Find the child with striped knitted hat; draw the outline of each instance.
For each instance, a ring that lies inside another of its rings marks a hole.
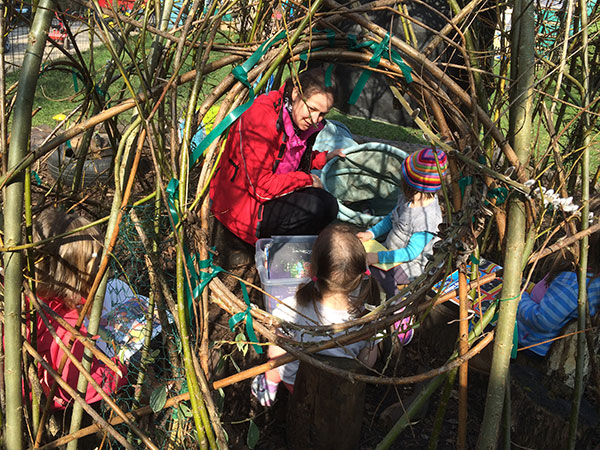
[[[433,245],[438,239],[436,235],[443,218],[436,193],[441,189],[441,181],[447,171],[447,156],[443,151],[426,148],[407,156],[402,165],[402,187],[396,207],[381,221],[366,231],[357,233],[357,237],[364,242],[387,234],[384,246],[389,250],[366,254],[368,265],[379,264],[397,264],[387,271],[372,266],[372,275],[379,283],[389,298],[397,292],[397,286],[407,284],[422,274],[427,263],[427,255],[432,253]],[[406,344],[412,339],[412,329],[410,329],[410,318],[406,318],[403,324],[397,324],[408,331],[399,334],[400,341]]]

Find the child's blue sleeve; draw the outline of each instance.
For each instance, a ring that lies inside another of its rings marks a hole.
[[[379,263],[394,263],[407,262],[412,260],[422,253],[426,246],[434,237],[433,233],[425,232],[418,232],[413,234],[412,234],[406,247],[400,249],[378,252],[378,257]]]
[[[367,230],[373,233],[374,237],[377,238],[385,234],[389,233],[392,227],[391,217],[390,213],[382,220],[372,227]]]
[[[577,302],[577,277],[575,273],[562,273],[551,283],[539,304],[534,302],[526,292],[523,293],[518,309],[517,318],[519,325],[524,325],[531,333],[540,332],[544,333],[553,332],[558,332],[571,318],[575,317]]]

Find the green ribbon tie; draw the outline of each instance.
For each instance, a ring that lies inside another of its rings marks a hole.
[[[413,82],[411,73],[412,69],[403,61],[399,53],[389,47],[390,36],[387,32],[385,36],[378,44],[373,41],[368,41],[357,46],[356,43],[356,37],[353,36],[352,40],[349,35],[349,45],[352,45],[356,49],[366,47],[371,47],[373,54],[369,62],[369,67],[375,68],[379,65],[381,58],[385,51],[388,58],[397,65],[399,66],[405,79],[409,83]],[[371,70],[365,69],[357,82],[348,102],[349,104],[353,105],[355,104],[371,74]]]
[[[513,344],[511,352],[511,356],[512,360],[517,358],[518,344],[518,323],[515,319],[515,322],[513,334]]]
[[[499,187],[497,188],[493,188],[488,191],[488,197],[491,198],[496,198],[496,204],[497,206],[502,205],[506,201],[508,194],[508,189],[505,187]]]
[[[77,77],[78,79],[76,71],[73,70],[72,72],[72,76],[73,80],[74,90],[76,93],[79,92],[78,82]]]
[[[262,354],[263,350],[261,346],[257,345],[258,340],[254,331],[253,324],[253,320],[251,314],[251,306],[248,295],[246,287],[244,283],[240,282],[241,287],[244,300],[247,306],[246,310],[242,312],[237,313],[230,318],[228,322],[231,331],[233,332],[235,326],[240,322],[245,319],[246,321],[246,326],[245,326],[247,335],[253,347],[257,354]]]
[[[215,276],[222,272],[228,272],[213,263],[213,255],[209,252],[208,258],[204,260],[199,260],[198,254],[191,254],[185,245],[183,250],[187,268],[190,275],[191,289],[188,283],[185,283],[185,288],[189,317],[193,317],[192,305],[194,299],[199,297],[205,288]],[[245,284],[240,281],[244,300],[247,306],[246,311],[235,314],[229,321],[229,325],[232,330],[237,323],[246,318],[246,331],[249,339],[258,354],[262,354],[263,350],[258,344],[258,340],[254,331],[252,318],[250,312],[251,308],[249,298]],[[176,201],[179,183],[178,179],[170,179],[166,190],[167,194],[167,202],[172,219],[175,226],[179,223],[179,216],[177,210]],[[196,271],[196,260],[199,271]]]
[[[38,173],[34,170],[31,171],[31,172],[36,182],[37,186],[42,186],[42,181]]]
[[[248,73],[272,46],[286,36],[285,30],[280,32],[270,40],[266,41],[241,65],[236,67],[232,70],[232,74],[243,84],[249,88],[249,101],[235,109],[218,124],[212,130],[191,153],[190,162],[190,167],[194,165],[198,159],[202,156],[211,143],[218,137],[251,106],[255,98],[255,94],[254,90],[248,81]]]
[[[332,73],[335,65],[331,64],[327,67],[325,74],[325,87],[331,87],[332,85]]]

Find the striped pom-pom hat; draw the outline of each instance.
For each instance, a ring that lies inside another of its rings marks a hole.
[[[441,188],[441,177],[446,176],[448,162],[446,154],[443,151],[427,148],[411,154],[403,161],[402,168],[402,172],[404,180],[408,185],[417,191],[424,192],[438,192]],[[439,173],[437,168],[435,154],[436,152],[439,166]]]

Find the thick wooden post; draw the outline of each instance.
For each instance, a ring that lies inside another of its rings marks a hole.
[[[572,321],[561,330],[560,335],[572,335],[554,342],[546,356],[545,372],[548,377],[554,380],[555,385],[570,389],[574,389],[576,374],[576,362],[578,357],[577,326],[577,321]],[[587,344],[583,350],[583,367],[583,385],[586,386],[591,369],[589,350]],[[592,341],[594,354],[598,354],[600,350],[600,336],[596,333],[592,333]]]
[[[294,392],[289,403],[287,422],[287,436],[289,450],[303,450],[307,449],[322,450],[353,450],[359,448],[361,428],[364,410],[365,382],[353,382],[347,379],[302,362],[297,375]],[[341,369],[357,372],[362,372],[362,367],[357,361],[347,358],[328,357],[317,355],[318,359]]]

